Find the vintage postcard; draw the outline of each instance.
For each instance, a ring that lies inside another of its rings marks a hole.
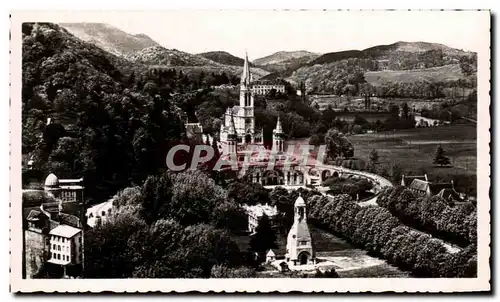
[[[163,11],[16,11],[11,14],[11,189],[10,210],[11,292],[187,292],[452,292],[490,291],[490,80],[490,11],[437,11],[233,10],[167,10]]]

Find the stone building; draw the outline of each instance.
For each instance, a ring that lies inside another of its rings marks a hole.
[[[220,141],[223,145],[227,143],[230,135],[235,131],[238,143],[262,143],[262,131],[256,131],[255,128],[254,105],[254,93],[252,90],[252,78],[249,66],[248,57],[246,55],[241,79],[240,88],[239,106],[235,106],[227,109],[222,119],[220,131]]]
[[[44,185],[44,189],[47,193],[55,198],[60,199],[64,202],[71,202],[84,203],[84,195],[83,178],[77,179],[59,179],[55,174],[51,173],[46,179]]]
[[[259,204],[252,206],[247,206],[245,205],[244,207],[248,216],[248,230],[251,234],[254,233],[258,225],[258,223],[260,219],[264,214],[268,216],[271,220],[278,214],[278,211],[276,206],[272,207],[266,204],[265,205]]]
[[[270,84],[260,83],[256,83],[251,87],[252,92],[256,95],[266,95],[270,93],[273,90],[278,93],[284,94],[286,90],[285,89],[285,85],[279,84]]]
[[[49,253],[50,257],[48,262],[65,267],[71,265],[81,264],[83,259],[82,242],[82,230],[68,225],[60,225],[49,231],[50,239],[49,245],[50,245]]]
[[[308,226],[307,221],[306,204],[303,198],[299,195],[294,205],[294,222],[289,232],[287,239],[286,256],[285,255],[286,260],[290,266],[305,265],[314,265],[316,262],[316,258],[311,235]]]
[[[62,201],[55,203],[48,203],[42,204],[39,208],[29,210],[24,222],[24,274],[26,278],[33,278],[43,270],[47,263],[54,264],[59,266],[66,270],[67,267],[73,268],[81,264],[81,260],[83,252],[81,247],[83,227],[79,218],[73,215],[62,212]],[[71,249],[61,250],[63,241],[55,238],[63,237],[65,235],[64,247],[71,246]],[[78,241],[73,244],[69,241],[70,239]],[[55,246],[56,242],[61,243]],[[64,258],[61,257],[64,252]]]
[[[107,201],[102,203],[97,204],[88,208],[85,215],[86,217],[86,221],[87,225],[93,228],[98,225],[106,221],[108,218],[113,212],[113,199],[111,199]]]

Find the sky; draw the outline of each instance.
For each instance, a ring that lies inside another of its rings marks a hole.
[[[292,11],[260,11],[256,10],[202,11],[152,11],[136,12],[112,11],[93,13],[78,12],[55,16],[59,22],[96,22],[107,23],[130,33],[144,33],[165,47],[193,53],[222,50],[243,58],[247,50],[250,61],[282,50],[288,51],[301,50],[322,53],[355,49],[361,50],[376,45],[391,44],[398,41],[420,41],[440,43],[455,48],[477,52],[480,43],[476,43],[479,36],[489,29],[489,14],[485,12],[461,11],[327,11],[316,10]]]

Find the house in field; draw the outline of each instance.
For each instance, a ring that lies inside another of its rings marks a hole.
[[[428,181],[427,173],[423,175],[413,176],[408,176],[402,175],[401,184],[401,186],[406,187],[410,185],[414,179],[419,179],[423,181]]]
[[[423,196],[431,197],[436,195],[441,197],[447,200],[454,200],[458,201],[462,200],[462,195],[455,190],[453,181],[449,182],[444,182],[440,183],[434,182],[430,182],[426,174],[423,176],[402,176],[401,185],[407,188],[418,195]]]

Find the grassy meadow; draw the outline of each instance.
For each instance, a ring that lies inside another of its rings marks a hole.
[[[462,191],[475,190],[475,183],[477,164],[476,125],[461,124],[440,127],[422,128],[367,134],[355,135],[348,137],[355,149],[355,156],[368,161],[370,152],[375,148],[379,156],[379,167],[397,164],[405,175],[420,175],[427,173],[431,181],[455,181],[458,189]],[[443,167],[437,167],[433,165],[433,159],[439,144],[443,147],[453,166],[449,168]]]

